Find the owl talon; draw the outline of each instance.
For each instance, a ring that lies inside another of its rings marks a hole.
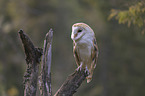
[[[88,76],[90,74],[88,68],[86,66],[85,72]]]

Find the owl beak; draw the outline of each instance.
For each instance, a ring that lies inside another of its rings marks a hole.
[[[76,34],[78,33],[74,34],[74,38],[76,38],[78,34]]]
[[[76,38],[78,34],[76,33],[77,34],[72,34],[71,37],[72,40],[76,40],[74,39]]]

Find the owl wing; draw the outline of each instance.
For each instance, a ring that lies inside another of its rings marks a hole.
[[[91,54],[91,59],[92,61],[90,65],[91,65],[89,69],[90,74],[88,75],[90,76],[86,77],[87,79],[87,83],[89,83],[92,79],[94,69],[95,69],[98,57],[98,48],[97,43],[95,37],[93,41],[93,46]]]
[[[94,49],[93,47],[92,53],[92,57],[91,55],[92,59],[92,63],[91,67],[94,69],[96,66],[97,61],[99,52],[98,50],[97,41],[96,43],[96,38],[94,38],[93,45]]]
[[[78,67],[80,65],[80,61],[79,54],[77,52],[75,43],[73,41],[73,47],[74,45],[73,50],[73,52],[75,60],[77,64]]]

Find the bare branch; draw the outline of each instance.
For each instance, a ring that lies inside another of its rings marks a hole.
[[[24,86],[25,90],[24,92],[24,96],[36,96],[37,84],[39,68],[39,65],[41,58],[40,58],[42,54],[42,49],[40,48],[35,48],[32,42],[26,34],[21,30],[20,29],[19,34],[21,39],[25,50],[27,66],[27,70],[24,76]],[[40,77],[39,81],[40,87],[39,85],[41,96],[52,96],[51,83],[51,54],[52,56],[51,49],[52,44],[53,32],[51,28],[48,33],[46,35],[44,42],[44,47],[42,61]],[[72,96],[80,86],[81,84],[85,79],[88,75],[85,71],[84,69],[76,71],[74,73],[70,75],[62,85],[58,91],[56,92],[54,96]]]
[[[27,69],[25,74],[24,77],[24,96],[36,96],[37,84],[38,75],[39,67],[40,59],[41,61],[42,49],[40,48],[35,48],[32,42],[28,36],[21,30],[19,31],[19,35],[22,41],[24,48],[26,56]]]
[[[52,56],[51,50],[51,46],[52,44],[53,32],[51,28],[48,33],[47,33],[44,41],[44,45],[43,54],[44,52],[42,59],[41,71],[39,83],[40,84],[39,88],[40,86],[40,92],[41,96],[50,96],[52,95],[51,86],[51,54]]]
[[[85,70],[82,69],[82,70],[75,71],[72,75],[70,75],[62,85],[58,91],[56,92],[54,96],[73,96],[73,95],[80,86],[81,84],[85,79],[88,75],[85,71]]]

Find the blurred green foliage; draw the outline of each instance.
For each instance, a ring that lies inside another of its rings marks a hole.
[[[52,90],[54,94],[58,88],[59,88],[68,75],[72,73],[75,69],[77,67],[73,55],[72,41],[70,38],[71,31],[71,27],[74,23],[81,22],[86,23],[91,26],[95,33],[99,48],[99,55],[98,66],[95,70],[93,79],[88,85],[85,81],[74,96],[144,96],[145,82],[145,58],[144,60],[145,54],[145,35],[140,34],[144,27],[144,3],[132,0],[42,0],[0,0],[0,66],[0,96],[23,96],[23,75],[26,69],[25,54],[20,40],[18,34],[17,35],[18,30],[23,29],[30,37],[35,45],[42,48],[45,35],[50,28],[54,29],[54,34],[52,50]],[[122,24],[120,24],[115,20],[108,21],[108,16],[110,14],[110,19],[114,17]],[[129,23],[130,28],[126,27],[123,23]],[[114,9],[111,14],[110,13],[110,9]],[[133,22],[134,26],[130,26]]]
[[[109,20],[113,18],[114,17],[118,20],[119,24],[123,24],[127,23],[130,28],[131,24],[137,25],[139,27],[145,27],[144,25],[145,23],[145,2],[143,1],[139,1],[141,2],[137,2],[136,4],[129,6],[128,10],[120,10],[112,9],[110,14],[108,18]],[[144,33],[145,29],[145,28],[141,31]]]

